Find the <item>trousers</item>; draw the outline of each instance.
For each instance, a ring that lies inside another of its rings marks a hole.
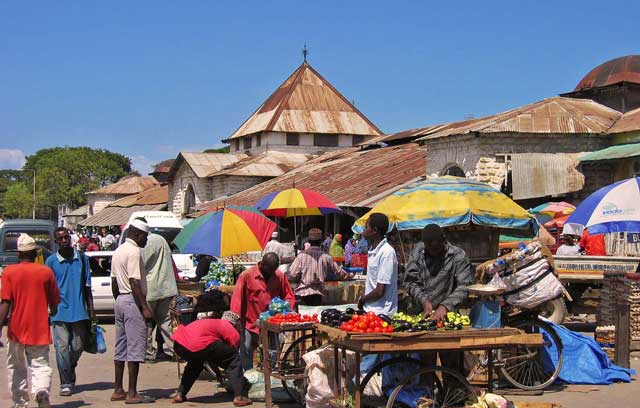
[[[223,368],[228,378],[235,397],[241,396],[244,384],[244,380],[240,356],[237,349],[222,341],[216,341],[211,343],[202,350],[195,352],[190,351],[178,343],[174,343],[174,349],[177,354],[187,362],[178,390],[182,395],[186,396],[199,376],[204,367],[205,362],[215,366]]]
[[[160,332],[165,344],[169,351],[173,352],[171,336],[171,328],[170,305],[174,297],[170,297],[157,300],[148,301],[151,311],[153,320],[156,324],[156,330]],[[146,357],[152,359],[156,357],[156,349],[153,345],[154,336],[152,330],[148,330],[146,353]]]
[[[253,360],[254,352],[258,344],[259,340],[259,335],[250,331],[245,328],[243,335],[241,339],[240,352],[240,357],[242,362],[242,366],[245,371],[249,370],[253,368]]]
[[[86,320],[77,322],[53,322],[52,327],[53,341],[56,354],[56,359],[60,380],[60,388],[71,387],[75,386],[76,380],[76,375],[75,370],[84,348],[84,342],[87,336],[88,325]]]
[[[41,391],[45,391],[49,393],[51,386],[52,369],[49,362],[49,345],[35,346],[30,346],[15,342],[10,340],[8,345],[7,358],[8,383],[14,407],[28,407],[30,398],[28,387],[28,369],[31,373],[31,395],[35,398],[36,394]]]

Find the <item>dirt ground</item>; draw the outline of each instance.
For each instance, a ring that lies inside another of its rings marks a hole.
[[[109,407],[125,405],[121,402],[113,403],[109,401],[113,385],[113,374],[112,349],[103,355],[83,355],[77,372],[78,382],[76,393],[70,397],[58,397],[59,383],[53,350],[51,346],[51,362],[54,367],[52,395],[51,401],[54,407],[76,408],[81,407]],[[560,403],[562,407],[632,407],[640,405],[640,381],[634,381],[629,384],[616,384],[609,386],[568,386],[552,392],[546,392],[540,396],[519,396],[514,395],[507,397],[514,401],[553,402]],[[141,365],[139,388],[143,392],[159,399],[155,403],[146,406],[163,407],[177,407],[169,400],[179,382],[176,363],[164,362]],[[230,395],[218,390],[216,383],[205,378],[197,381],[189,395],[190,400],[180,406],[186,407],[232,407]],[[6,347],[0,349],[0,408],[11,407],[11,402],[9,392],[6,385]],[[112,324],[104,324],[108,344],[113,344],[114,329]],[[640,352],[632,357],[632,367],[640,372]],[[263,407],[264,403],[254,401],[254,407]],[[293,404],[280,404],[279,407],[293,407]],[[2,339],[6,343],[6,333]]]

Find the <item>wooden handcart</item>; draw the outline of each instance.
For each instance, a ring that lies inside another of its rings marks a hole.
[[[271,377],[281,380],[284,389],[294,401],[301,403],[304,399],[304,391],[297,391],[304,389],[305,365],[302,356],[315,348],[319,347],[320,336],[318,335],[316,323],[297,323],[273,324],[262,321],[258,324],[260,329],[261,359],[257,368],[263,372],[265,384],[265,404],[267,408],[272,406]]]
[[[361,407],[362,393],[368,377],[360,381],[360,363],[363,354],[387,354],[396,355],[414,352],[486,350],[490,356],[495,349],[526,345],[537,347],[543,345],[543,336],[539,333],[528,334],[518,329],[512,328],[488,329],[465,329],[457,331],[442,331],[409,333],[405,332],[384,334],[380,333],[350,333],[328,326],[320,324],[318,330],[334,347],[334,370],[336,381],[336,390],[341,390],[341,375],[339,368],[342,360],[346,367],[347,351],[352,351],[355,355],[355,390],[354,407]],[[421,376],[426,375],[438,376],[441,381],[443,376],[454,379],[462,386],[475,395],[475,391],[464,377],[443,367],[431,366],[423,366],[399,383],[392,393],[387,403],[387,407],[392,407],[395,399],[404,385]],[[494,369],[491,357],[488,366],[488,390],[492,392],[492,377]],[[389,364],[393,358],[377,365],[371,372],[376,371]],[[418,360],[413,361],[420,364]]]

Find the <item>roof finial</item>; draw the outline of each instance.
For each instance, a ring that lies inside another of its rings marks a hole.
[[[307,61],[307,56],[309,52],[306,44],[305,43],[302,51],[303,57],[305,64]]]

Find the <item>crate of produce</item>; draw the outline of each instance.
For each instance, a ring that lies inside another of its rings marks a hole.
[[[177,288],[180,295],[192,297],[196,297],[203,293],[205,289],[205,282],[177,282]]]

